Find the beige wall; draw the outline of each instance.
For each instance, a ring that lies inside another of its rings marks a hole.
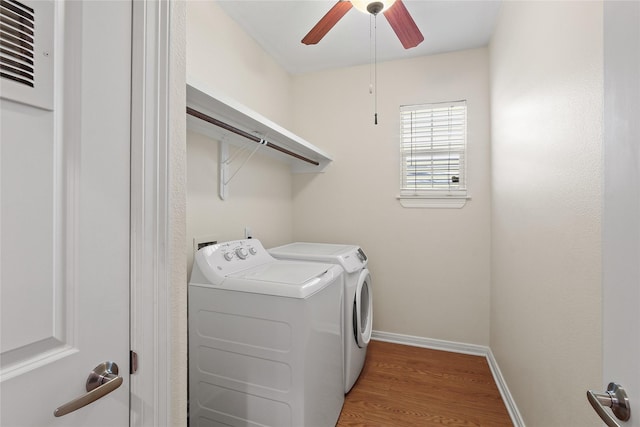
[[[189,239],[188,258],[191,266],[193,254],[192,238],[212,235],[219,241],[224,241],[244,238],[244,227],[250,227],[254,235],[267,247],[276,246],[292,241],[292,229],[291,174],[288,166],[264,154],[255,154],[236,175],[228,186],[229,197],[223,201],[218,197],[218,143],[197,133],[187,132],[187,235]],[[242,160],[237,160],[230,166],[233,172]]]
[[[603,66],[602,2],[504,2],[491,44],[492,182],[493,198],[492,225],[491,347],[527,426],[538,427],[602,425],[585,399],[585,390],[601,383],[601,171]]]
[[[200,82],[233,99],[286,128],[291,126],[291,84],[289,74],[231,19],[224,12],[215,1],[187,0],[187,83],[194,81]]]
[[[188,269],[190,273],[193,256],[193,237],[212,236],[221,241],[244,238],[244,227],[250,227],[255,237],[268,247],[286,243],[292,240],[292,179],[289,166],[270,157],[259,153],[252,157],[231,181],[227,200],[223,201],[218,197],[218,142],[190,131],[187,135],[187,237]],[[291,123],[291,77],[252,39],[212,1],[191,1],[187,1],[187,82],[199,82],[241,103],[282,126],[289,127]],[[233,173],[242,162],[242,157],[230,166]]]
[[[489,345],[489,267],[490,233],[489,122],[488,55],[486,48],[378,64],[378,126],[373,125],[373,97],[369,93],[369,66],[362,66],[303,75],[294,77],[295,132],[326,149],[335,158],[325,174],[294,176],[294,238],[298,240],[360,244],[369,256],[373,281],[375,330],[483,345]],[[467,99],[469,116],[468,139],[468,179],[471,198],[463,209],[411,209],[401,207],[396,197],[399,192],[399,109],[400,105],[456,100]]]

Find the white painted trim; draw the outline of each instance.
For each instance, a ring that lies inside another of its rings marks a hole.
[[[435,339],[378,331],[372,331],[372,340],[382,341],[412,346],[472,355],[481,356],[486,358],[493,376],[495,382],[504,402],[512,421],[516,427],[526,427],[516,405],[498,366],[497,362],[490,348],[486,346]]]
[[[488,351],[488,347],[484,346],[427,338],[400,334],[377,331],[372,331],[372,339],[400,344],[452,352],[466,354],[481,356],[486,356]]]
[[[467,196],[437,197],[433,196],[431,197],[427,196],[419,197],[421,196],[403,196],[401,195],[396,197],[404,208],[446,208],[459,209],[464,207],[467,201],[472,199]]]
[[[486,356],[495,381],[508,411],[515,426],[520,427],[525,427],[525,425],[522,417],[512,396],[504,378],[500,370],[497,362],[490,348],[487,348],[488,352]]]
[[[171,424],[171,407],[170,352],[171,335],[170,288],[168,183],[169,117],[169,51],[170,3],[165,1],[133,0],[131,154],[131,348],[139,354],[139,371],[130,376],[131,391],[130,426],[139,427],[167,426]]]

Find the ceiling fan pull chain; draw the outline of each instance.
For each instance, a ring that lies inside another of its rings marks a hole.
[[[372,96],[373,92],[373,38],[373,19],[374,19],[373,15],[369,15],[370,21],[370,26],[369,30],[370,42],[370,77],[369,92]]]
[[[374,16],[374,124],[376,125],[378,124],[377,103],[377,13]]]
[[[371,13],[370,16],[370,76],[369,93],[374,96],[374,124],[378,125],[377,114],[377,14]]]

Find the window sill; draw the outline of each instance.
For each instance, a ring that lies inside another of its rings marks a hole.
[[[467,200],[472,199],[467,196],[461,196],[457,195],[453,196],[410,196],[400,195],[396,197],[400,202],[401,205],[406,208],[440,208],[459,209],[465,206]]]

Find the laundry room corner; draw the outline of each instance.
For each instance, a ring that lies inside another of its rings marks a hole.
[[[294,176],[294,238],[298,241],[357,244],[367,253],[373,278],[374,308],[374,330],[489,346],[490,226],[490,194],[488,54],[486,47],[450,53],[378,63],[378,125],[374,124],[374,98],[369,92],[369,65],[355,66],[294,76],[295,131],[303,135],[311,135],[336,157],[329,172],[316,177]],[[397,199],[400,189],[400,106],[466,99],[468,107],[468,191],[470,198],[462,209],[403,208]]]

